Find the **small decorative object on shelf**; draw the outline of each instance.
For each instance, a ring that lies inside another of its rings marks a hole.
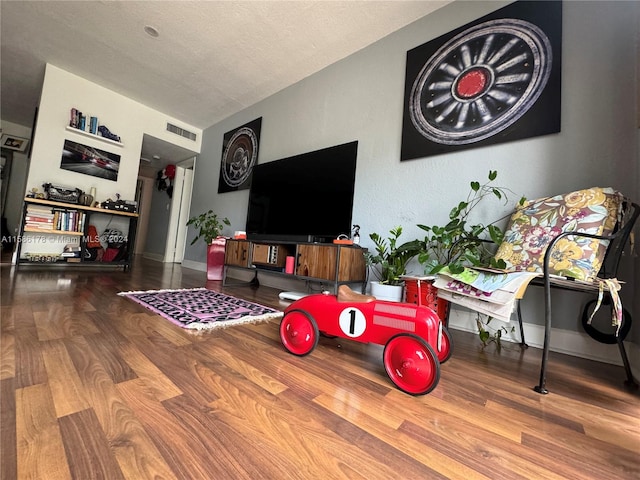
[[[119,142],[121,141],[119,136],[112,133],[106,126],[102,125],[101,124],[98,128],[98,132],[101,136],[109,139],[115,141]]]
[[[49,200],[76,204],[80,203],[79,199],[83,192],[79,188],[56,185],[49,183],[44,183],[43,188],[45,193],[45,197]]]
[[[37,187],[33,187],[26,195],[27,198],[45,199],[45,195],[46,194],[39,192]]]

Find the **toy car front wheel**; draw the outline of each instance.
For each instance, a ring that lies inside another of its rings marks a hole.
[[[317,325],[315,321],[311,315],[301,310],[292,310],[285,315],[282,320],[280,326],[280,335],[281,341],[285,348],[291,353],[300,356],[308,355],[317,345],[319,340],[319,333]]]
[[[429,393],[437,384],[440,377],[440,363],[436,354],[431,346],[422,338],[412,334],[398,334],[390,339],[385,346],[383,354],[384,365],[388,375],[393,383],[401,390],[412,395],[421,395]]]

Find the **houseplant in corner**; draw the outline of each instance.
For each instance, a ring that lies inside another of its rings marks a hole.
[[[192,226],[198,230],[196,237],[192,240],[191,246],[202,237],[207,246],[207,280],[222,280],[223,276],[224,255],[226,240],[221,234],[225,225],[230,226],[230,222],[227,218],[219,219],[217,214],[210,210],[207,212],[190,218],[187,223],[187,226]]]
[[[493,244],[498,246],[502,241],[505,232],[497,225],[504,217],[487,224],[471,222],[472,214],[477,206],[487,198],[495,198],[507,206],[511,190],[493,185],[497,177],[497,171],[489,171],[487,180],[483,183],[472,181],[466,198],[458,203],[449,213],[449,221],[444,225],[418,225],[419,228],[425,231],[425,238],[414,241],[411,248],[417,250],[418,260],[423,267],[426,275],[435,275],[445,269],[452,273],[461,273],[466,266],[477,267],[490,267],[503,270],[507,265],[501,260],[496,261],[493,257],[494,252],[486,246]],[[478,332],[484,344],[494,339],[498,345],[503,328],[499,328],[492,337],[487,329],[491,316],[484,322],[479,314],[477,322]],[[438,316],[446,316],[448,306],[444,300],[438,299]],[[423,293],[433,295],[434,288],[424,288]],[[526,198],[522,197],[519,201],[520,205],[524,204]],[[425,300],[421,304],[429,304]]]
[[[404,281],[401,277],[405,275],[408,262],[418,254],[417,245],[413,242],[397,245],[398,239],[402,233],[402,227],[398,226],[389,230],[389,237],[384,238],[376,232],[369,235],[375,246],[375,253],[369,252],[365,253],[367,265],[379,281],[371,281],[371,294],[378,299],[396,301],[402,301]]]

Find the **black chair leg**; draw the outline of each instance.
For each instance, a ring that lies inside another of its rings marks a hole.
[[[542,394],[548,394],[548,390],[546,388],[546,370],[550,344],[551,316],[551,290],[549,281],[547,276],[545,275],[545,331],[543,347],[539,384],[533,388],[535,392]]]
[[[525,336],[524,332],[522,316],[521,311],[520,300],[517,300],[517,313],[519,325],[520,334],[521,340],[520,344],[521,348],[528,348],[528,345],[525,340]]]
[[[620,352],[627,377],[627,379],[624,383],[628,388],[637,389],[639,386],[635,379],[633,375],[627,355],[626,350],[623,343],[623,339],[619,336],[617,336],[617,342]]]

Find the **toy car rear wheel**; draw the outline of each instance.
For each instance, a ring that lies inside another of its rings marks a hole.
[[[442,326],[442,333],[438,340],[438,348],[435,349],[437,354],[438,359],[441,364],[445,362],[450,358],[452,354],[453,346],[450,334],[446,327]]]
[[[304,311],[300,310],[292,310],[285,315],[282,320],[280,326],[280,336],[283,346],[291,353],[300,356],[304,356],[310,353],[317,346],[319,339],[319,333],[317,324],[311,315]]]
[[[385,346],[383,354],[384,365],[387,373],[393,383],[403,392],[413,395],[421,395],[426,394],[433,390],[439,381],[440,375],[440,363],[434,350],[426,341],[417,335],[409,334],[398,334],[390,339]]]

